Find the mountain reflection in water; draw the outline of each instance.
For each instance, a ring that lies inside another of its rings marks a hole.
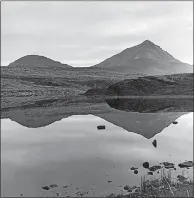
[[[117,100],[108,100],[106,104],[105,102],[96,103],[95,99],[88,102],[70,103],[66,106],[63,102],[55,104],[51,103],[48,107],[40,106],[32,108],[22,108],[14,109],[7,111],[2,111],[2,118],[9,118],[14,121],[22,125],[30,128],[34,128],[43,127],[53,123],[67,117],[74,115],[86,115],[90,114],[95,115],[103,119],[128,131],[132,131],[145,137],[150,138],[160,132],[166,127],[167,127],[175,120],[182,115],[189,113],[187,110],[184,110],[184,105],[178,105],[178,107],[185,111],[170,111],[166,112],[161,109],[160,104],[154,106],[155,110],[150,112],[149,106],[147,104],[152,102],[145,100],[142,103],[138,101],[130,100],[131,101],[121,99]],[[141,108],[144,113],[139,113],[137,108]],[[137,111],[135,112],[127,112],[129,111]],[[192,105],[189,103],[190,107]]]
[[[171,124],[162,130],[162,132],[148,139],[131,131],[127,131],[103,119],[93,115],[71,116],[62,120],[41,128],[28,128],[8,119],[2,119],[1,147],[2,145],[1,158],[2,163],[1,170],[2,175],[1,182],[2,196],[19,196],[22,192],[25,196],[54,196],[57,191],[63,192],[65,196],[75,196],[75,188],[82,188],[89,191],[88,196],[99,196],[103,193],[119,193],[121,189],[117,186],[123,186],[127,184],[139,185],[140,177],[144,172],[144,168],[140,168],[144,161],[148,161],[153,165],[163,161],[170,161],[176,164],[186,160],[191,160],[193,157],[193,113],[189,113],[177,119],[178,125]],[[48,192],[42,190],[40,187],[56,183],[59,187]],[[132,166],[139,167],[139,174],[135,175],[129,170]],[[97,125],[106,125],[106,130],[97,130]],[[153,139],[157,139],[158,146],[155,149],[152,144]],[[61,185],[69,185],[73,185],[64,190]],[[192,169],[185,174],[192,176]],[[148,114],[140,114],[146,117]],[[94,191],[90,190],[94,186]],[[108,181],[114,181],[109,184]]]

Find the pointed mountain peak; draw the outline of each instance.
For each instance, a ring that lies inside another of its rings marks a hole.
[[[140,45],[145,45],[156,46],[154,43],[149,40],[147,40],[143,41]]]

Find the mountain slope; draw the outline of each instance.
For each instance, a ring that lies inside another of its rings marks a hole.
[[[35,55],[27,55],[13,62],[8,65],[10,67],[31,67],[29,68],[38,67],[50,67],[57,68],[55,67],[68,68],[73,68],[70,65],[64,64],[61,63],[48,58],[43,56]]]
[[[110,70],[109,69],[117,71],[120,71],[134,73],[141,73],[151,75],[167,74],[180,73],[189,73],[193,71],[193,66],[190,65],[182,62],[176,59],[171,55],[155,44],[148,40],[147,40],[142,43],[138,45],[124,50],[120,53],[115,55],[96,65],[92,67],[96,67],[103,68]]]

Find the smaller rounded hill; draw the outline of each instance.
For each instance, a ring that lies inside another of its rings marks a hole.
[[[71,66],[70,65],[61,63],[62,62],[55,61],[51,59],[44,56],[34,55],[27,55],[23,57],[22,57],[15,61],[9,64],[8,66],[13,67],[54,67],[52,68],[56,67],[71,68]]]

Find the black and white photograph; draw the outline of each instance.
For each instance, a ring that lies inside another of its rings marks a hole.
[[[75,1],[10,1],[2,0],[1,5],[1,197],[88,197],[123,198],[194,197],[193,166],[193,25],[193,1],[105,1],[101,0]]]

